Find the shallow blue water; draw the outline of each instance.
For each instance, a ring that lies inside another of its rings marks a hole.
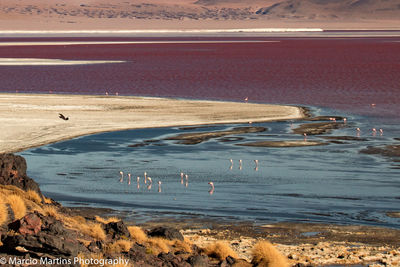
[[[400,128],[395,121],[376,117],[348,116],[347,128],[337,130],[327,135],[343,136],[356,136],[355,127],[362,128],[361,137],[367,137],[366,142],[348,141],[344,144],[331,144],[323,146],[288,148],[243,147],[235,144],[260,140],[303,140],[302,136],[291,133],[290,122],[255,123],[251,125],[269,128],[266,132],[236,135],[228,143],[222,138],[213,139],[196,145],[182,145],[166,138],[181,133],[220,130],[249,125],[220,125],[182,131],[179,127],[132,130],[92,135],[24,151],[20,154],[26,158],[29,167],[28,174],[36,180],[45,194],[66,205],[86,205],[111,208],[124,211],[138,221],[153,219],[157,217],[204,216],[211,218],[250,220],[259,223],[283,221],[327,222],[331,223],[377,225],[400,228],[400,219],[386,216],[386,211],[398,211],[400,206],[400,169],[395,169],[399,164],[380,156],[360,154],[360,150],[370,145],[392,144]],[[332,110],[313,109],[314,114],[327,115],[345,115]],[[152,188],[148,189],[142,180],[145,170],[153,180]],[[371,126],[385,129],[384,135],[372,136],[369,130]],[[181,184],[180,171],[189,174],[188,186]],[[208,181],[214,181],[215,192],[210,195]],[[132,173],[132,184],[127,184],[127,173]],[[124,182],[120,183],[120,170],[125,173]],[[325,141],[317,136],[311,136],[307,139]],[[158,180],[162,181],[162,192],[158,192]],[[259,160],[259,168],[255,169],[254,159]],[[140,189],[136,183],[136,176],[140,176]],[[300,125],[303,121],[294,121],[293,127]],[[133,144],[147,144],[139,147],[128,147]],[[243,160],[243,167],[239,170],[239,159]],[[228,159],[234,159],[233,169]]]

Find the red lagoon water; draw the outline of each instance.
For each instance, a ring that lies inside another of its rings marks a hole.
[[[40,93],[52,91],[56,93],[103,94],[107,91],[111,94],[157,96],[241,101],[246,97],[255,102],[295,104],[328,107],[360,114],[379,114],[390,117],[396,117],[400,112],[400,37],[369,38],[229,38],[49,38],[1,39],[0,42],[21,41],[29,42],[36,41],[160,41],[203,41],[203,43],[106,44],[88,45],[0,46],[0,58],[40,58],[89,60],[122,60],[126,63],[87,65],[61,66],[0,66],[0,92],[27,92]],[[230,40],[246,42],[218,43],[204,43],[204,41],[232,41]],[[278,42],[251,42],[256,40]],[[371,108],[371,104],[376,104],[376,108]]]

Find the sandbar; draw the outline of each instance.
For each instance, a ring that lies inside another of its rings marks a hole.
[[[150,97],[91,95],[80,95],[0,93],[0,153],[18,152],[23,150],[77,137],[96,133],[131,129],[212,124],[221,123],[242,123],[267,121],[301,119],[305,116],[301,108],[292,106],[229,102],[198,100],[190,100]],[[65,115],[69,120],[59,119],[59,113]]]

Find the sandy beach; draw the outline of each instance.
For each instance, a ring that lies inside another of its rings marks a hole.
[[[245,103],[206,101],[184,100],[161,98],[121,96],[56,95],[55,95],[0,94],[0,153],[18,151],[76,137],[95,133],[137,128],[164,127],[170,126],[197,125],[215,123],[241,123],[261,121],[296,119],[302,118],[303,114],[300,108],[291,106],[268,105]],[[58,118],[60,112],[69,118],[68,122]]]

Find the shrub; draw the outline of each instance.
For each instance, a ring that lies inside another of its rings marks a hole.
[[[42,199],[37,192],[32,190],[28,190],[26,193],[26,198],[38,204],[41,204],[42,203]]]
[[[253,257],[252,262],[254,264],[261,267],[287,267],[289,266],[287,260],[270,242],[266,241],[259,241],[253,248],[252,253]]]
[[[44,198],[44,203],[47,204],[52,204],[53,203],[52,199],[45,197]]]
[[[105,219],[101,217],[97,216],[95,216],[96,221],[101,222],[99,223],[107,224],[113,222],[118,222],[122,220],[116,217],[110,217]]]
[[[43,206],[42,210],[44,215],[53,217],[57,219],[60,219],[61,216],[60,215],[58,212],[56,207],[52,206],[46,206],[48,205],[44,206]]]
[[[191,253],[192,251],[191,244],[187,243],[187,241],[174,240],[172,245],[175,249],[177,251],[185,251],[183,252]]]
[[[15,219],[21,219],[26,213],[26,207],[24,202],[23,199],[19,196],[15,194],[12,194],[7,196],[7,201],[9,204],[14,214]]]
[[[96,223],[82,223],[84,224],[74,225],[70,225],[71,228],[80,230],[82,233],[90,236],[97,240],[105,240],[106,238],[106,234],[104,230],[101,225],[102,224]],[[72,220],[72,224],[74,221],[75,220]]]
[[[148,242],[152,249],[152,250],[156,255],[160,253],[161,252],[168,253],[170,250],[170,248],[169,244],[173,242],[159,237],[155,237],[153,238],[148,239]]]
[[[120,239],[111,244],[109,244],[106,248],[107,253],[114,254],[119,254],[122,252],[129,252],[132,246],[132,243],[129,241]]]
[[[204,251],[208,256],[219,259],[219,260],[223,260],[228,256],[232,256],[230,257],[236,258],[238,257],[236,253],[225,243],[220,241],[213,243],[208,246],[204,249]]]
[[[142,243],[146,242],[148,238],[146,234],[140,227],[134,226],[129,226],[128,229],[133,240],[138,241],[136,242]]]
[[[8,217],[8,209],[4,202],[1,199],[0,201],[0,226],[1,226],[7,221]]]

